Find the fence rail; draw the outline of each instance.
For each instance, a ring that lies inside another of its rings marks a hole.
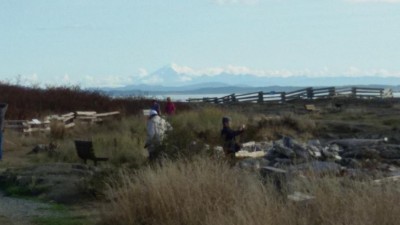
[[[51,115],[47,116],[42,120],[35,119],[29,120],[5,120],[5,129],[11,129],[22,132],[26,134],[30,134],[34,132],[48,132],[52,130],[50,125],[53,121],[63,126],[67,129],[74,127],[76,121],[82,122],[90,124],[103,121],[104,118],[118,115],[121,113],[117,111],[111,112],[99,113],[92,111],[86,112],[88,111],[78,111],[76,112],[71,112],[66,114],[60,115]]]
[[[342,97],[364,98],[368,99],[379,98],[393,98],[393,93],[391,89],[375,88],[357,87],[353,87],[337,88],[333,87],[315,88],[310,87],[306,88],[289,92],[261,92],[244,93],[236,94],[234,93],[226,96],[220,97],[214,97],[192,98],[187,99],[188,102],[201,102],[219,104],[235,103],[239,102],[262,103],[267,103],[271,102],[280,103],[284,103],[300,99],[309,99],[309,100],[325,98]]]

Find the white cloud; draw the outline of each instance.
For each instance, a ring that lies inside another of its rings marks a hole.
[[[360,3],[400,3],[400,0],[345,0],[349,2]]]
[[[144,77],[148,75],[149,74],[147,70],[143,68],[140,68],[138,71],[138,76],[140,77]]]
[[[122,87],[132,83],[134,79],[130,76],[118,76],[112,75],[104,76],[93,76],[87,75],[81,84],[85,87]]]
[[[298,76],[313,77],[336,77],[340,76],[353,77],[374,76],[379,77],[400,77],[400,71],[390,71],[383,69],[378,69],[364,70],[353,66],[347,69],[343,70],[337,70],[333,71],[326,67],[319,70],[313,70],[307,69],[299,70],[277,69],[269,69],[265,70],[261,69],[255,69],[243,66],[238,66],[230,65],[223,67],[213,67],[196,69],[186,66],[181,66],[174,63],[170,67],[177,73],[184,76],[187,81],[189,77],[193,78],[203,76],[216,76],[224,73],[234,75],[251,75],[261,77],[294,77]]]
[[[253,5],[258,3],[260,1],[258,0],[214,0],[212,1],[220,5],[224,5],[237,4],[242,4]]]

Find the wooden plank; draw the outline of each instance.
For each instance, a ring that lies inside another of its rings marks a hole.
[[[99,113],[96,114],[97,117],[104,117],[118,115],[121,113],[118,111],[112,111],[114,112]]]
[[[257,158],[264,157],[267,153],[263,151],[257,151],[251,152],[243,150],[239,151],[235,153],[235,157],[240,158]]]
[[[94,116],[96,113],[96,111],[76,111],[76,114],[80,116]]]
[[[74,116],[71,116],[67,117],[63,117],[62,120],[65,124],[66,121],[72,120],[76,117]]]
[[[287,195],[287,199],[292,201],[295,202],[307,202],[312,200],[316,198],[315,197],[310,195],[299,192],[294,192],[293,194]]]
[[[96,119],[96,116],[79,116],[75,118],[78,120],[92,120]]]
[[[66,129],[71,128],[75,126],[75,123],[68,123],[70,124],[65,124],[65,126],[64,126]]]
[[[74,117],[75,115],[75,113],[74,112],[70,112],[70,113],[60,115],[62,116],[60,117],[65,117],[63,118],[70,117]]]
[[[146,109],[142,110],[144,116],[149,116],[150,114],[150,109]]]
[[[261,167],[260,169],[265,170],[271,172],[282,174],[286,174],[288,172],[285,170],[274,167],[266,166],[265,167]]]

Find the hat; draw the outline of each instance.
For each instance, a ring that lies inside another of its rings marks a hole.
[[[157,115],[158,114],[156,110],[150,110],[149,114],[150,116]]]
[[[222,123],[225,123],[230,121],[230,118],[228,117],[223,117],[222,119]]]

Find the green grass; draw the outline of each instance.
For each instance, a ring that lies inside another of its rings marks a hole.
[[[64,204],[51,203],[49,208],[46,208],[42,210],[47,210],[55,214],[50,216],[37,217],[33,218],[31,222],[35,225],[89,225],[94,224],[94,222],[85,217],[81,216],[74,216],[69,206],[63,205]]]
[[[0,188],[4,191],[6,195],[14,197],[26,197],[31,195],[31,190],[30,188],[25,186],[23,187],[11,184],[4,184],[0,186]]]
[[[46,217],[39,217],[32,219],[32,223],[35,225],[87,225],[94,224],[94,223],[86,219],[87,218],[68,216],[59,216],[61,217],[55,216],[50,216]]]

